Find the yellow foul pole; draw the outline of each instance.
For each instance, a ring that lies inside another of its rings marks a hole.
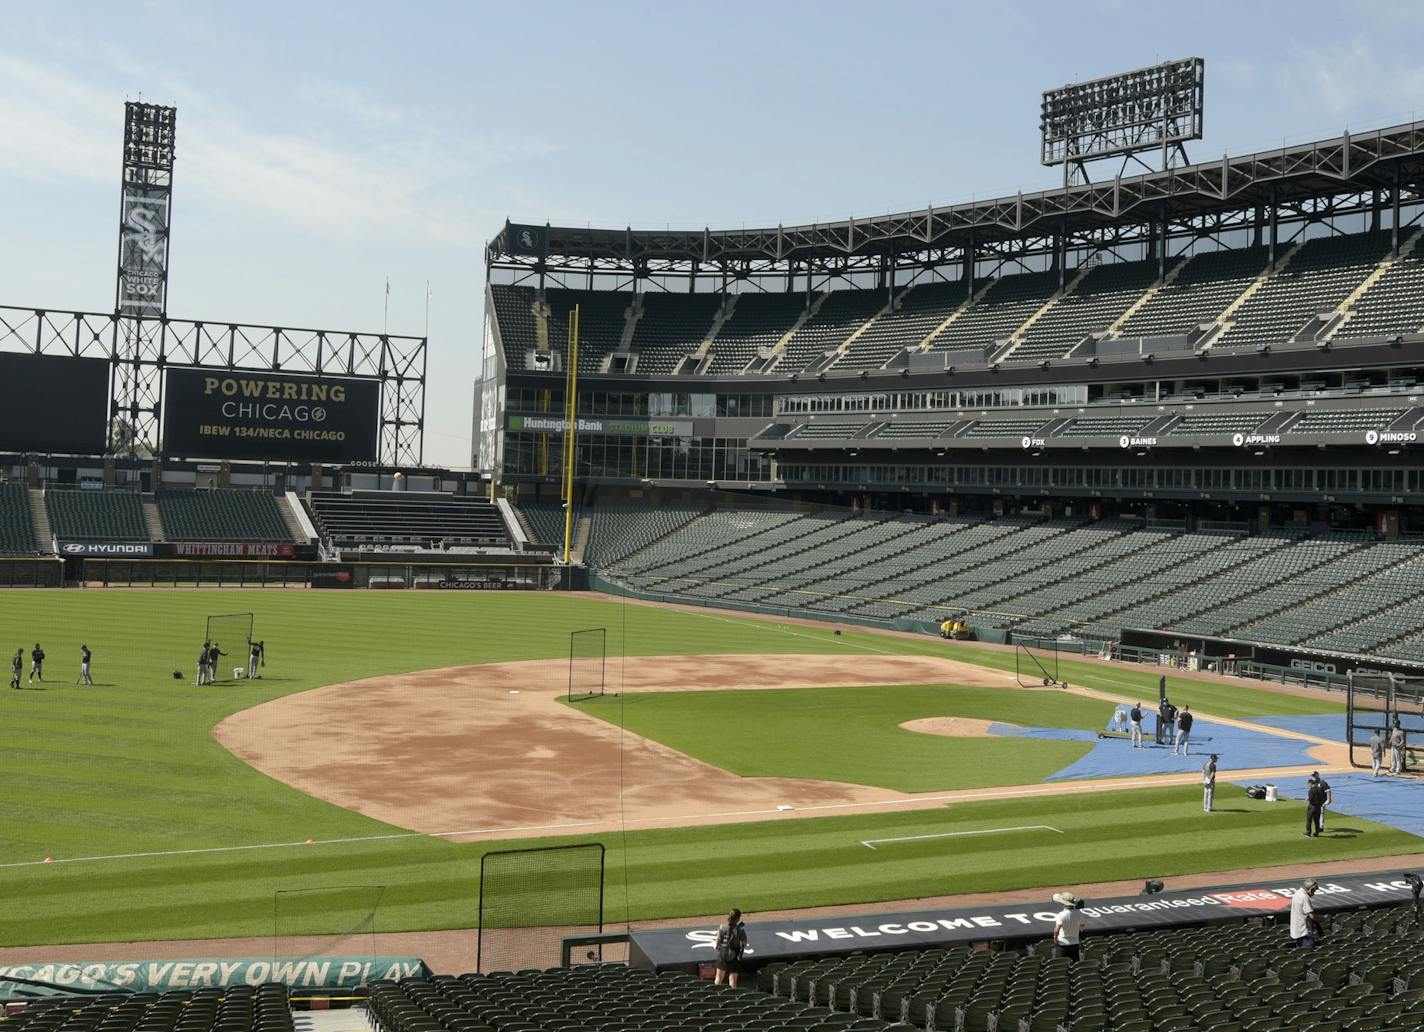
[[[565,509],[565,528],[563,561],[566,566],[570,563],[574,513],[574,473],[576,436],[579,306],[575,305],[569,316],[565,401],[565,415],[563,479],[562,497]]]

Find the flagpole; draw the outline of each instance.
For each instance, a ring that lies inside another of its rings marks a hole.
[[[431,292],[429,279],[426,284],[425,307],[425,326],[424,335],[428,340],[429,332],[429,319]]]
[[[388,314],[389,308],[390,286],[389,278],[387,276],[385,286],[385,293],[383,313],[383,336],[388,336]]]

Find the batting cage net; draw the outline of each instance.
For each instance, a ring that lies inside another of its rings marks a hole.
[[[605,692],[606,674],[607,629],[601,627],[570,632],[569,649],[569,671],[567,699],[571,702],[582,701],[602,696]]]
[[[486,853],[481,860],[476,962],[477,972],[558,967],[561,962],[561,947],[564,936],[597,934],[603,930],[605,848],[600,842]]]
[[[213,669],[213,680],[217,682],[233,680],[245,676],[248,668],[250,643],[253,639],[254,613],[249,612],[207,616],[205,627],[204,644],[217,647],[220,653]]]
[[[287,981],[282,975],[288,971],[297,979],[312,964],[336,961],[354,971],[357,965],[369,971],[374,958],[381,953],[377,940],[378,915],[386,890],[385,885],[345,885],[275,891],[273,898],[273,934],[272,939],[273,981]]]
[[[1015,676],[1020,687],[1051,687],[1062,683],[1059,673],[1059,652],[1056,642],[1046,639],[1036,639],[1032,642],[1015,643]]]
[[[1375,733],[1379,733],[1383,767],[1387,764],[1392,772],[1405,773],[1419,770],[1419,759],[1414,754],[1424,740],[1424,680],[1386,672],[1350,671],[1347,680],[1347,739],[1352,767],[1373,767],[1372,746]],[[1400,746],[1398,760],[1394,754],[1396,745]]]

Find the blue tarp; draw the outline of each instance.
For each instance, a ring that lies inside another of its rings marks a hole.
[[[1148,737],[1148,748],[1134,750],[1127,739],[1098,739],[1096,733],[1070,729],[1023,727],[1001,724],[990,725],[989,734],[1011,737],[1094,742],[1093,747],[1083,758],[1051,775],[1046,780],[1070,780],[1194,772],[1200,771],[1209,753],[1217,753],[1221,769],[1310,765],[1315,762],[1308,754],[1310,743],[1230,726],[1198,718],[1195,723],[1190,743],[1191,754],[1173,757],[1170,746],[1156,746]]]
[[[1331,786],[1333,799],[1325,818],[1327,837],[1335,829],[1350,826],[1341,818],[1356,817],[1372,820],[1424,838],[1424,783],[1411,778],[1374,777],[1366,773],[1330,774],[1325,777]],[[1304,800],[1306,777],[1272,778],[1280,795],[1293,800]],[[1304,815],[1302,810],[1302,833],[1304,829]]]
[[[1345,713],[1287,716],[1253,717],[1248,719],[1253,723],[1311,735],[1333,741],[1342,742],[1346,740]]]

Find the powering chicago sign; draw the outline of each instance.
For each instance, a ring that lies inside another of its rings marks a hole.
[[[174,456],[312,462],[350,462],[377,459],[380,387],[377,381],[320,377],[280,373],[195,369],[170,369],[167,374],[164,403],[163,452]]]

